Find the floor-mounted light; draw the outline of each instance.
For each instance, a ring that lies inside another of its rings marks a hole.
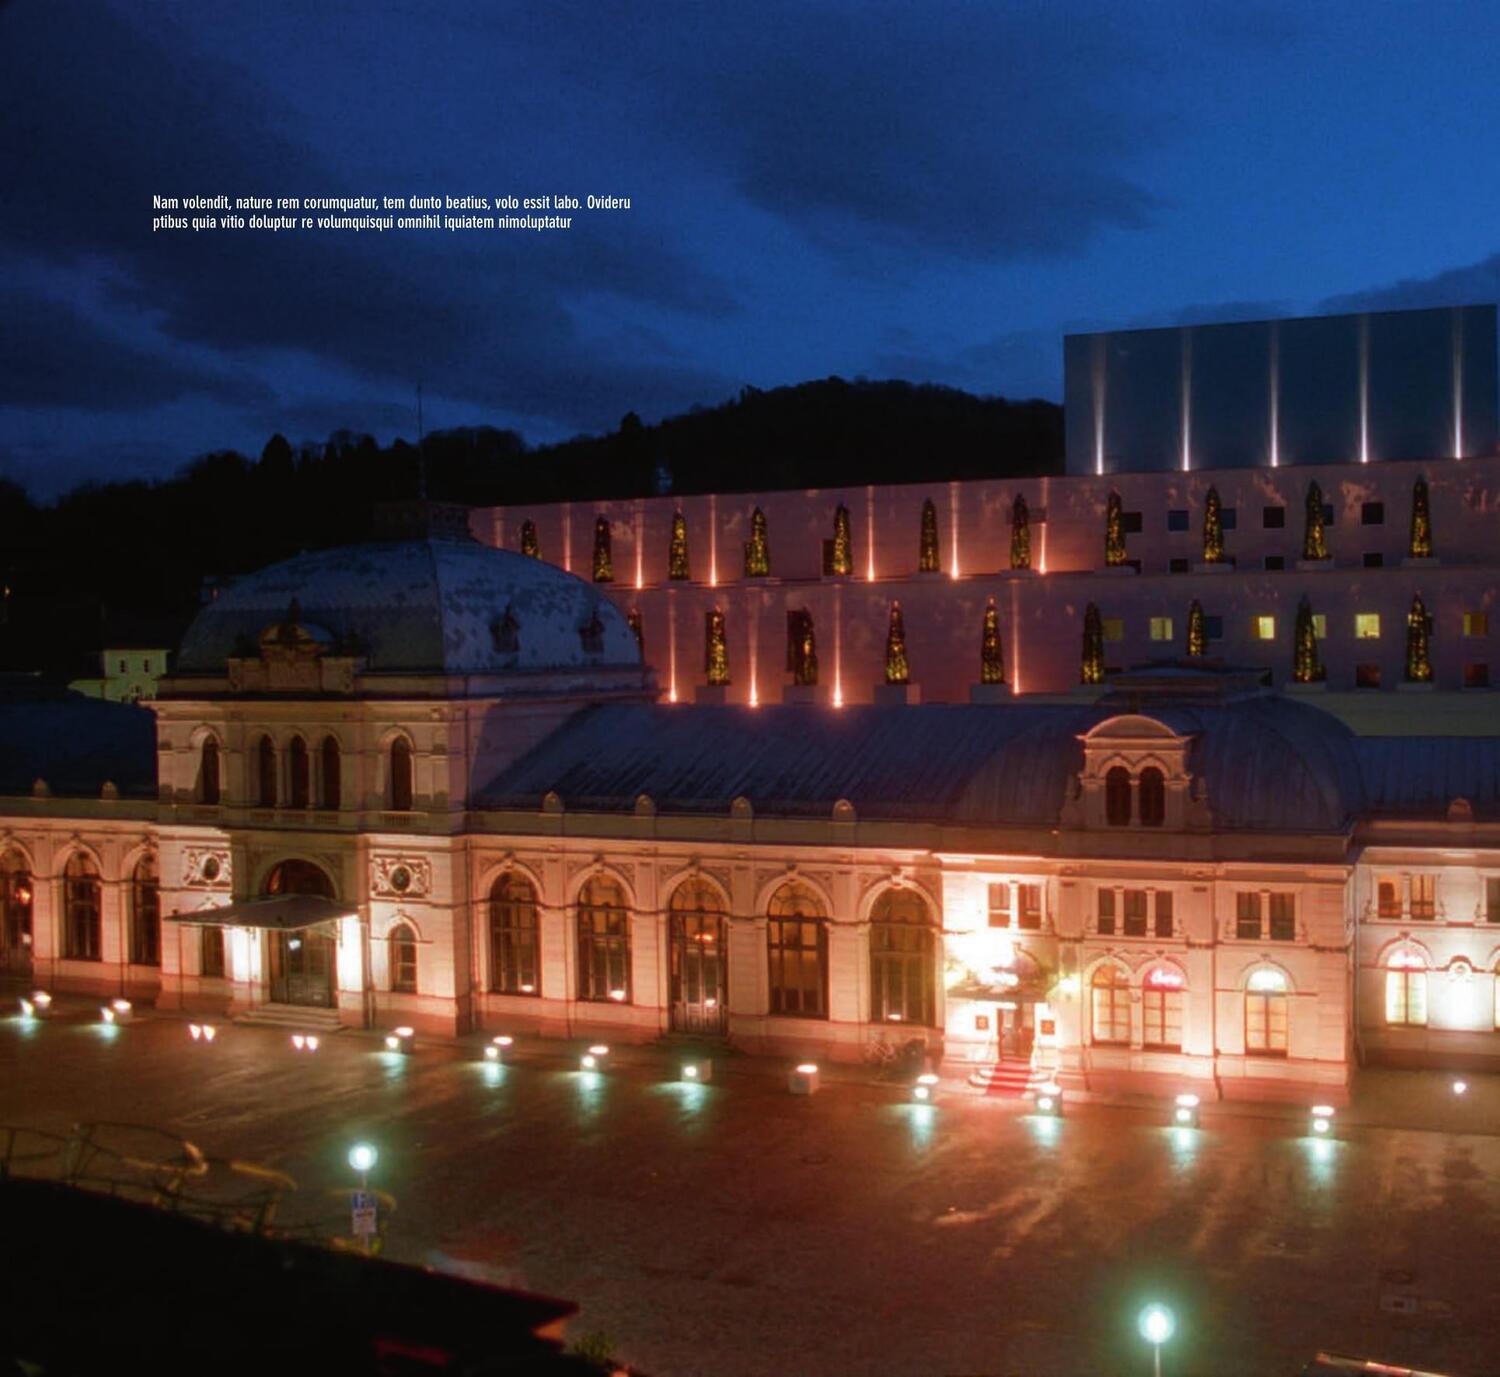
[[[1190,1093],[1177,1095],[1175,1102],[1174,1123],[1181,1127],[1197,1127],[1199,1122],[1200,1096]]]
[[[412,1027],[403,1025],[395,1028],[383,1039],[387,1050],[408,1056],[414,1048],[414,1031]]]
[[[580,1069],[589,1072],[597,1072],[603,1070],[606,1065],[610,1050],[609,1046],[602,1044],[596,1044],[589,1047],[587,1051],[580,1059]]]
[[[819,1086],[820,1072],[817,1063],[805,1062],[795,1066],[789,1074],[788,1087],[791,1093],[801,1095],[810,1095],[816,1092]]]

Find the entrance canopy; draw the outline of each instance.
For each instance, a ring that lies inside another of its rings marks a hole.
[[[357,911],[349,904],[317,895],[285,894],[233,902],[221,907],[171,914],[172,920],[186,924],[245,927],[280,931],[297,931],[338,919],[357,916]]]

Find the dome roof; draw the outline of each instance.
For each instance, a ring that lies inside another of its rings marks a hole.
[[[620,611],[587,582],[539,560],[466,540],[423,539],[353,545],[304,554],[268,567],[235,582],[197,616],[184,636],[175,667],[178,674],[222,674],[228,657],[254,655],[262,634],[277,623],[295,620],[304,636],[331,641],[331,653],[358,654],[367,673],[490,674],[641,666],[637,639]]]

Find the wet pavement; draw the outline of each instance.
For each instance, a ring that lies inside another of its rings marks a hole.
[[[278,1030],[229,1026],[211,1047],[192,1043],[180,1020],[148,1017],[109,1035],[79,1007],[41,1025],[0,1018],[0,1122],[63,1132],[82,1119],[149,1123],[189,1138],[211,1154],[246,1158],[286,1171],[302,1184],[287,1217],[350,1180],[348,1145],[368,1138],[382,1153],[372,1180],[399,1201],[387,1234],[390,1257],[452,1268],[581,1303],[569,1335],[608,1334],[618,1356],[653,1374],[953,1374],[1036,1377],[1151,1372],[1134,1319],[1145,1302],[1162,1299],[1176,1311],[1179,1331],[1163,1352],[1163,1374],[1293,1374],[1318,1347],[1474,1377],[1500,1372],[1500,1176],[1500,1082],[1474,1075],[1460,1098],[1444,1077],[1385,1071],[1364,1076],[1332,1142],[1305,1136],[1305,1115],[1289,1108],[1207,1109],[1201,1129],[1172,1129],[1161,1105],[1074,1105],[1063,1120],[1035,1118],[1013,1105],[944,1092],[934,1108],[910,1104],[902,1087],[839,1073],[810,1098],[789,1095],[782,1074],[765,1060],[722,1056],[706,1086],[670,1079],[678,1059],[670,1048],[622,1051],[604,1076],[581,1075],[566,1044],[520,1040],[505,1067],[485,1066],[471,1045],[422,1045],[405,1058],[354,1032],[328,1037],[316,1055],[294,1053]]]

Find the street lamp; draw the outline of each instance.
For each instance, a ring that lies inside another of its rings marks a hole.
[[[1152,1303],[1143,1309],[1138,1320],[1138,1327],[1143,1338],[1153,1346],[1154,1377],[1160,1377],[1161,1372],[1160,1355],[1161,1346],[1171,1338],[1175,1330],[1175,1318],[1168,1308],[1158,1303]]]

